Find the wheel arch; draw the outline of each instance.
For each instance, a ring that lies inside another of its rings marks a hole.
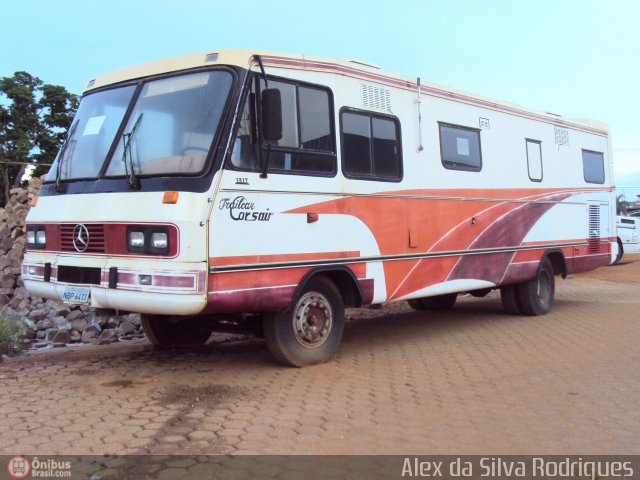
[[[540,269],[542,264],[546,258],[549,260],[552,266],[555,275],[560,275],[564,280],[567,276],[567,271],[566,260],[563,252],[559,249],[553,249],[545,252],[540,261],[538,269]]]
[[[345,307],[358,307],[362,306],[364,297],[361,287],[354,273],[347,266],[332,266],[328,267],[316,267],[305,274],[298,285],[295,291],[289,308],[291,308],[304,289],[307,283],[313,278],[319,276],[323,276],[332,281],[338,290],[343,300]]]

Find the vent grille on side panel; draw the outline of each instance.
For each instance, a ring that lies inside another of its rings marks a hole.
[[[588,205],[589,225],[588,248],[588,254],[596,254],[600,252],[600,206],[596,204],[596,205]]]
[[[390,111],[391,109],[390,94],[390,90],[370,84],[361,83],[362,106],[366,108],[372,108],[381,110]]]

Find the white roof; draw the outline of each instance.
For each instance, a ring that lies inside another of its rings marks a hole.
[[[358,78],[393,86],[407,90],[417,89],[416,79],[382,71],[375,65],[355,59],[342,59],[295,54],[279,53],[261,50],[239,49],[223,49],[180,56],[148,62],[97,76],[89,81],[85,92],[113,84],[150,76],[215,65],[229,65],[247,68],[256,65],[254,55],[260,55],[265,67],[299,69],[329,72]],[[573,128],[608,137],[609,128],[606,123],[590,119],[565,119],[557,115],[533,110],[506,101],[492,99],[450,88],[422,82],[420,93],[454,100],[516,115],[531,118],[567,128]]]

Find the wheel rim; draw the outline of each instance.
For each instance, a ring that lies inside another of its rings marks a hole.
[[[322,295],[317,292],[308,292],[301,297],[295,306],[293,318],[293,329],[294,335],[299,344],[306,348],[312,349],[321,346],[327,339],[332,328],[333,318],[331,306],[328,300]]]
[[[537,296],[540,303],[546,305],[549,301],[551,294],[551,280],[549,272],[543,268],[540,272],[538,277],[537,288]]]

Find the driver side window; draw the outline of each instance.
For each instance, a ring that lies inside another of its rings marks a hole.
[[[329,176],[336,175],[336,161],[334,131],[332,117],[332,100],[329,88],[289,80],[269,79],[269,89],[276,89],[280,91],[282,114],[282,138],[276,141],[260,143],[257,137],[257,104],[256,83],[260,83],[260,89],[266,88],[263,80],[254,83],[245,103],[239,122],[238,130],[231,154],[231,165],[240,170],[258,171],[261,167],[261,160],[265,161],[268,155],[269,172],[278,173]]]
[[[259,170],[259,165],[256,146],[257,142],[255,131],[255,95],[253,87],[247,98],[239,121],[239,127],[233,147],[231,157],[231,162],[233,166],[240,169],[253,170]]]

